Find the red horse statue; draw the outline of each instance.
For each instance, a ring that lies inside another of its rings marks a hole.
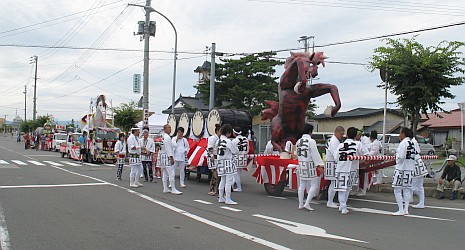
[[[314,78],[318,75],[318,64],[325,66],[324,58],[326,59],[322,52],[315,52],[311,54],[306,52],[301,52],[295,53],[291,52],[291,56],[287,58],[284,66],[285,70],[280,79],[278,92],[279,98],[279,103],[272,101],[265,101],[265,103],[271,107],[263,111],[262,116],[262,120],[270,119],[272,135],[271,141],[274,147],[282,151],[286,142],[290,141],[294,144],[302,135],[302,131],[305,121],[307,109],[310,99],[326,94],[330,93],[335,105],[334,107],[329,107],[330,111],[329,115],[332,117],[340,110],[341,104],[337,87],[331,84],[322,84],[322,83],[307,85],[307,79]]]

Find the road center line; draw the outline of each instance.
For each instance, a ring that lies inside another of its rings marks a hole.
[[[257,237],[234,229],[220,224],[209,220],[194,214],[188,212],[173,206],[155,199],[146,195],[137,192],[131,189],[111,183],[101,180],[97,178],[73,172],[69,170],[60,167],[52,166],[51,167],[79,176],[88,178],[125,190],[130,193],[138,196],[153,203],[157,204],[170,210],[205,224],[216,228],[226,232],[240,237],[262,245],[269,247],[273,249],[284,250],[290,250],[290,248],[262,239]]]
[[[109,183],[102,183],[98,182],[100,183],[90,183],[72,184],[54,184],[36,185],[26,185],[8,186],[0,186],[1,189],[5,189],[24,188],[44,188],[63,187],[69,187],[88,186],[92,186],[109,185]]]

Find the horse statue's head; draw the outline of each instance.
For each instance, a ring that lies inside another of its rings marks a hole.
[[[307,75],[308,78],[315,78],[318,74],[318,65],[320,64],[324,66],[322,67],[326,66],[324,61],[327,57],[321,52],[307,53],[309,52],[290,52],[291,56],[287,58],[285,62],[284,67],[286,70],[298,57],[304,63],[305,71]]]
[[[104,95],[100,95],[100,97],[99,95],[96,101],[96,106],[97,110],[100,110],[102,112],[106,110],[107,106],[107,105],[105,101],[105,97]]]

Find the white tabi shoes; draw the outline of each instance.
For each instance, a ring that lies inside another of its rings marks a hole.
[[[329,208],[339,208],[339,207],[336,203],[332,202],[327,202],[327,205],[325,205]]]

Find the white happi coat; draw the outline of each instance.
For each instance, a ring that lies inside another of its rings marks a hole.
[[[348,161],[347,156],[357,156],[369,155],[368,151],[363,145],[360,141],[355,141],[352,139],[348,139],[339,144],[337,152],[334,156],[337,163],[336,170],[336,176],[337,180],[335,184],[335,190],[341,191],[345,191],[349,190],[353,186],[358,184],[358,180],[359,160]]]
[[[339,139],[334,135],[333,135],[327,143],[326,145],[325,160],[325,169],[324,178],[327,180],[336,180],[335,172],[336,168],[336,163],[335,158],[334,158],[337,153],[338,147],[340,143]]]
[[[310,134],[305,134],[296,142],[296,152],[299,164],[298,168],[299,176],[302,180],[307,180],[312,179],[318,177],[316,169],[317,166],[323,166],[323,162],[317,148],[315,140],[311,138]]]
[[[147,151],[148,155],[141,155],[141,160],[144,161],[152,161],[152,155],[155,151],[155,145],[154,140],[148,137],[149,138],[145,139],[144,138],[143,136],[140,140],[142,141],[142,145],[145,146]]]
[[[170,163],[169,157],[173,157],[173,149],[171,141],[171,137],[168,134],[164,133],[162,138],[163,138],[158,155],[157,162],[157,166],[163,168],[167,166],[171,166],[171,161]]]
[[[413,174],[413,178],[422,178],[428,174],[428,171],[426,166],[421,158],[420,153],[420,148],[418,143],[416,139],[414,137],[412,140],[413,144],[414,142],[414,147],[416,152],[415,159],[415,169]]]
[[[177,142],[177,137],[173,137],[172,139],[172,143],[174,150],[174,160],[177,161],[185,161],[186,159],[187,153],[188,153],[190,148],[188,143],[187,139],[183,137],[178,141]]]
[[[140,163],[140,156],[138,157],[131,157],[131,154],[136,154],[140,155],[141,151],[141,143],[140,139],[134,136],[134,134],[132,134],[128,137],[127,141],[129,154],[130,154],[130,164],[135,164]],[[132,149],[135,147],[136,147],[136,149]]]
[[[219,139],[218,135],[214,134],[208,138],[208,144],[207,149],[213,148],[212,149],[213,156],[212,154],[211,156],[208,150],[208,154],[207,159],[207,164],[209,169],[216,169],[215,161],[212,161],[211,158],[217,156],[217,143]]]
[[[238,154],[234,154],[233,157],[233,164],[234,162],[236,168],[247,168],[247,156],[249,148],[249,142],[247,138],[241,135],[236,136],[232,141],[232,144],[239,150]]]
[[[216,164],[218,175],[218,176],[229,175],[235,174],[237,171],[235,167],[232,163],[233,156],[234,154],[238,154],[239,152],[238,148],[234,145],[230,139],[223,135],[222,134],[217,143],[217,159]]]
[[[411,187],[412,179],[415,168],[415,158],[417,154],[414,144],[409,137],[405,137],[401,142],[398,147],[396,153],[396,162],[395,171],[393,176],[392,187]]]
[[[376,139],[372,142],[371,143],[369,149],[371,157],[372,156],[377,156],[382,155],[382,147],[381,142],[377,139]]]
[[[118,154],[126,154],[126,145],[124,141],[118,140],[115,145],[114,150],[115,153]]]

